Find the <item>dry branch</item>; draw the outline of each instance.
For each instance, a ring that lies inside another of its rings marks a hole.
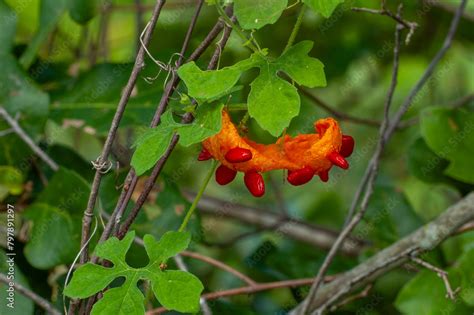
[[[321,307],[325,309],[333,305],[342,298],[352,292],[374,281],[381,276],[409,261],[414,257],[431,250],[438,246],[440,243],[455,233],[462,226],[466,223],[474,219],[474,191],[470,194],[449,208],[435,220],[421,227],[416,231],[381,251],[363,263],[344,273],[339,275],[335,280],[328,284],[321,286],[315,299],[310,302],[309,309],[312,312]],[[293,315],[300,314],[303,305],[299,304],[290,314]]]

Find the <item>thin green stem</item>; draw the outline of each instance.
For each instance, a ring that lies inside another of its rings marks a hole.
[[[298,16],[292,31],[288,40],[287,44],[284,49],[283,52],[284,53],[292,46],[298,33],[300,29],[303,18],[306,11],[306,5],[303,5],[301,8]]]
[[[218,161],[214,161],[213,164],[200,188],[198,193],[195,198],[192,204],[187,212],[185,217],[178,231],[183,232],[186,228],[186,227],[196,208],[198,203],[202,196],[213,174],[217,167],[218,163]]]
[[[227,106],[227,110],[230,111],[244,111],[248,110],[248,107],[246,103],[236,103],[234,104],[230,104]]]
[[[263,55],[258,47],[259,46],[254,44],[254,39],[252,38],[249,39],[241,28],[234,23],[227,15],[219,3],[217,3],[216,6],[217,9],[219,14],[228,26],[229,25],[239,36],[244,42],[244,46],[248,47],[253,51],[261,55]]]

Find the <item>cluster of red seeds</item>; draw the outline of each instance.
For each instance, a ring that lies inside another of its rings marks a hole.
[[[323,182],[327,182],[329,178],[329,169],[318,173],[308,165],[298,170],[288,170],[288,174],[287,179],[290,184],[297,186],[302,185],[307,183],[317,174]],[[343,169],[349,169],[349,164],[345,158],[352,154],[354,147],[354,140],[350,135],[342,135],[342,144],[339,152],[332,152],[326,157],[332,164]],[[265,184],[262,175],[255,171],[247,171],[244,176],[244,181],[246,186],[252,195],[256,197],[260,197],[264,195],[265,191]],[[239,147],[235,147],[227,151],[225,155],[226,161],[233,164],[246,162],[251,160],[253,156],[251,151],[247,149]],[[233,181],[236,177],[237,171],[229,168],[224,165],[220,165],[217,169],[215,175],[216,181],[221,185],[225,185]],[[203,148],[199,155],[198,160],[203,161],[213,158],[210,152]]]

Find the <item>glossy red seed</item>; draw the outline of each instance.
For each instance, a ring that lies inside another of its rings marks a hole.
[[[326,182],[329,180],[329,171],[327,170],[323,171],[322,171],[317,175],[320,177],[321,181]]]
[[[200,152],[198,157],[198,161],[205,161],[210,159],[213,158],[211,154],[207,149],[203,148],[201,152]]]
[[[215,178],[217,183],[221,185],[225,185],[231,182],[235,179],[237,172],[237,171],[231,169],[223,165],[220,165],[217,169],[215,173]]]
[[[348,169],[349,167],[349,165],[342,155],[337,152],[331,152],[327,157],[333,164],[343,169]]]
[[[344,157],[348,157],[352,154],[354,147],[355,142],[354,141],[353,137],[352,137],[348,135],[343,135],[342,138],[342,145],[339,153]]]
[[[289,183],[295,186],[303,185],[304,184],[310,181],[313,177],[315,173],[315,172],[311,167],[307,166],[303,168],[295,171],[289,171],[288,174],[287,179]]]
[[[250,171],[250,172],[245,173],[244,180],[246,186],[252,195],[256,197],[260,197],[264,195],[265,191],[265,184],[262,175],[254,171]]]
[[[236,147],[231,149],[226,153],[225,158],[229,163],[240,163],[248,161],[252,159],[252,152],[249,150],[244,148]]]

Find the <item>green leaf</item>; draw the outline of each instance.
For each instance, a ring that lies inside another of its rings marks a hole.
[[[199,309],[200,292],[203,290],[203,286],[199,279],[193,275],[187,272],[175,270],[171,270],[160,273],[153,285],[153,290],[158,300],[167,308],[176,310],[182,312],[197,312]]]
[[[0,166],[0,201],[10,194],[15,195],[19,195],[23,190],[23,176],[21,172],[16,168],[9,166]]]
[[[198,107],[195,114],[196,118],[192,124],[179,125],[177,131],[180,136],[179,143],[185,147],[201,142],[207,138],[216,134],[221,130],[222,124],[222,112],[223,104],[216,105],[214,104],[203,104]]]
[[[462,279],[461,286],[462,289],[460,295],[464,302],[470,306],[474,306],[474,271],[473,267],[474,255],[474,249],[471,249],[463,254],[459,259],[457,264],[457,268],[461,274]]]
[[[19,120],[18,122],[33,139],[42,131],[48,115],[49,96],[38,88],[23,70],[19,66],[15,58],[9,54],[0,55],[0,81],[2,85],[0,89],[0,103],[9,113],[13,118],[19,113]],[[0,137],[0,145],[3,142]]]
[[[80,24],[84,25],[88,23],[97,13],[98,9],[98,4],[96,0],[72,0],[70,11],[70,15],[73,20]]]
[[[279,136],[289,124],[292,118],[298,115],[300,106],[300,99],[296,87],[276,76],[277,68],[269,66],[267,67],[261,67],[260,74],[251,84],[251,90],[248,97],[248,112],[258,123],[263,128],[269,132],[274,136]]]
[[[319,13],[326,18],[329,18],[332,14],[335,9],[339,4],[344,2],[344,0],[303,0],[303,2],[316,12]]]
[[[366,215],[354,234],[361,239],[369,239],[374,241],[374,243],[380,247],[384,247],[392,243],[409,234],[421,226],[423,222],[414,211],[405,196],[394,187],[389,185],[377,185],[371,198],[371,202],[368,207]]]
[[[408,166],[411,173],[423,181],[428,182],[439,182],[446,178],[444,172],[450,162],[437,155],[427,145],[423,138],[417,138],[410,146],[408,150]]]
[[[133,155],[131,164],[139,176],[155,165],[158,160],[163,156],[171,141],[174,132],[178,133],[180,137],[180,144],[187,146],[198,143],[211,136],[217,133],[221,130],[221,115],[223,104],[216,105],[214,104],[206,104],[198,107],[195,114],[196,118],[194,122],[190,124],[179,124],[174,121],[171,110],[164,112],[160,125],[155,128],[147,130],[135,143],[137,148]]]
[[[25,256],[30,264],[39,269],[48,269],[58,265],[71,262],[79,249],[79,235],[75,229],[73,220],[69,214],[56,207],[45,204],[36,203],[26,208],[25,217],[33,221],[33,225],[30,238],[24,250]]]
[[[0,54],[10,52],[12,46],[14,41],[17,21],[17,17],[15,12],[2,0],[0,0],[0,30],[1,28],[0,37],[0,43],[2,43],[0,46]]]
[[[199,279],[187,272],[162,270],[162,263],[187,248],[190,240],[190,234],[183,232],[169,232],[163,235],[161,239],[157,241],[150,234],[144,237],[145,248],[149,258],[149,264],[142,268],[133,268],[128,265],[125,258],[135,237],[135,232],[131,231],[121,241],[114,237],[96,246],[96,256],[111,261],[114,266],[107,268],[88,263],[78,268],[74,273],[71,281],[64,290],[64,294],[73,298],[83,298],[92,295],[108,286],[114,279],[124,277],[125,281],[121,286],[109,289],[100,301],[95,304],[91,313],[96,315],[117,314],[144,314],[144,296],[137,286],[139,280],[150,280],[152,288],[159,302],[169,310],[176,310],[182,312],[195,312],[199,310],[199,298],[203,288]]]
[[[169,231],[162,236],[159,241],[155,241],[154,237],[151,235],[147,235],[143,238],[144,242],[145,248],[151,261],[156,261],[160,263],[167,261],[169,258],[173,257],[188,247],[191,239],[190,234],[185,232],[179,232]]]
[[[90,315],[103,315],[107,314],[128,315],[141,315],[145,314],[145,309],[144,305],[145,298],[137,286],[137,281],[139,280],[136,276],[131,279],[127,279],[129,283],[128,285],[123,285],[117,288],[113,288],[106,291],[103,296],[94,306]]]
[[[38,51],[43,43],[45,43],[48,36],[58,22],[62,15],[65,13],[69,6],[71,0],[41,0],[40,7],[40,18],[38,30],[22,55],[19,60],[20,63],[25,69],[30,67],[33,62]]]
[[[423,111],[421,117],[421,133],[427,144],[437,155],[449,161],[449,165],[444,173],[449,176],[467,183],[474,184],[474,169],[472,166],[472,158],[474,154],[474,113],[465,110],[457,109],[451,109],[440,107],[433,107]]]
[[[257,66],[260,61],[259,56],[253,54],[250,58],[241,61],[231,66],[223,68],[219,70],[209,70],[203,71],[193,62],[188,63],[180,67],[177,72],[179,76],[185,83],[188,88],[188,93],[195,98],[208,100],[214,98],[227,94],[237,82],[243,72],[255,66]]]
[[[173,135],[173,130],[169,128],[160,126],[150,129],[138,139],[136,143],[137,147],[132,157],[131,164],[134,168],[138,176],[141,175],[155,165],[158,160],[162,157],[170,143]]]
[[[249,0],[234,0],[234,12],[238,20],[241,27],[245,29],[258,29],[266,25],[275,23],[280,17],[287,5],[288,1],[286,0],[261,0],[257,1]]]
[[[249,58],[229,67],[214,71],[202,71],[193,63],[186,64],[178,70],[178,74],[185,83],[191,96],[199,99],[208,101],[216,97],[227,94],[237,82],[242,72],[254,67],[260,68],[260,74],[251,84],[251,89],[248,99],[249,114],[257,121],[262,128],[277,136],[288,126],[292,118],[299,114],[300,99],[295,87],[278,76],[279,71],[285,72],[288,76],[299,84],[310,87],[325,86],[326,80],[322,63],[318,60],[307,55],[314,44],[309,41],[303,41],[293,46],[284,54],[277,59],[273,60],[254,54]]]
[[[95,66],[87,72],[83,72],[74,82],[66,87],[62,93],[56,96],[55,102],[66,103],[85,103],[91,105],[91,103],[114,102],[115,104],[111,105],[115,110],[117,105],[115,102],[118,101],[118,97],[127,81],[133,65],[129,63],[121,64],[104,63]],[[102,103],[101,108],[105,107]]]
[[[56,206],[61,210],[66,212],[72,215],[76,215],[82,217],[84,211],[86,207],[90,191],[90,186],[80,175],[73,171],[61,167],[54,175],[49,182],[48,186],[43,190],[36,200],[36,202],[45,203]]]
[[[429,270],[424,270],[419,273],[402,288],[397,297],[395,303],[396,308],[403,314],[410,315],[440,315],[444,314],[469,315],[473,313],[465,304],[460,301],[453,301],[445,297],[446,289],[441,278],[434,272]],[[448,269],[450,283],[453,288],[459,287],[460,282],[460,277],[458,273]]]
[[[25,213],[25,217],[33,222],[30,239],[25,248],[25,255],[30,264],[39,269],[48,269],[57,265],[71,262],[79,250],[81,230],[81,220],[83,212],[86,207],[90,190],[89,184],[75,172],[62,168],[60,168],[54,175],[47,186],[38,196],[34,204],[28,207]]]
[[[313,46],[313,41],[302,41],[292,47],[278,59],[276,63],[278,64],[279,68],[290,76],[292,80],[296,81],[299,85],[303,85],[311,88],[318,87],[323,87],[327,84],[324,70],[324,66],[322,62],[315,58],[309,57],[308,54],[311,50]]]
[[[118,275],[110,271],[110,269],[99,265],[91,264],[87,264],[77,269],[74,274],[74,281],[71,281],[63,293],[69,296],[74,296],[80,298],[84,298],[88,297],[97,293],[110,284]]]

